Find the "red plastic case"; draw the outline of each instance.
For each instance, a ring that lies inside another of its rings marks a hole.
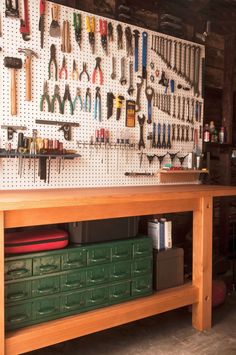
[[[58,249],[65,248],[68,244],[69,240],[69,236],[67,231],[59,229],[52,229],[48,230],[36,230],[34,231],[30,230],[15,232],[5,232],[5,241],[4,245],[6,254],[18,254],[36,252],[48,250]]]

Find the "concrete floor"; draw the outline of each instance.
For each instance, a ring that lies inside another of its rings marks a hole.
[[[190,354],[205,355],[236,355],[236,292],[228,296],[225,304],[213,310],[213,329],[202,333],[198,332],[191,327],[191,315],[186,308],[169,312],[138,321],[129,324],[104,331],[53,346],[29,353],[27,354],[36,355],[51,355],[55,354],[80,355],[103,355],[107,354],[112,355],[161,355],[165,354],[178,355],[186,355]]]

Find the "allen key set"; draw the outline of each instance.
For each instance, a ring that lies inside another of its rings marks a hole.
[[[202,126],[204,110],[203,87],[204,60],[205,50],[201,45],[124,23],[80,11],[43,0],[37,1],[22,0],[22,4],[10,6],[11,2],[5,0],[5,11],[0,11],[3,28],[2,53],[5,65],[3,69],[3,103],[1,109],[1,162],[0,175],[2,188],[85,187],[125,185],[146,185],[159,184],[160,180],[156,172],[160,167],[187,168],[189,159],[176,159],[193,154],[201,155]],[[25,151],[19,144],[19,136],[24,135],[30,143],[32,136],[31,132],[37,129],[37,137],[45,137],[50,141],[61,141],[67,156],[56,155],[52,150],[42,153],[38,147],[36,153],[31,154],[30,144],[25,143]],[[38,179],[34,168],[26,169],[28,163],[43,172]],[[58,174],[59,166],[64,163],[63,173]],[[14,164],[15,158],[19,159],[18,164]]]

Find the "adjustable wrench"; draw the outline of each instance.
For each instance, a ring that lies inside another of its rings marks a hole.
[[[142,76],[138,76],[138,77],[140,80],[140,82],[137,82],[137,95],[136,99],[135,112],[139,112],[141,108],[140,106],[140,102],[141,90],[143,84],[143,80]]]
[[[200,94],[199,89],[199,82],[200,64],[200,47],[196,47],[195,54],[195,58],[194,75],[194,95],[198,97],[199,97]]]
[[[24,0],[24,19],[21,19],[20,22],[20,33],[22,34],[23,40],[28,41],[30,40],[29,35],[30,35],[29,18],[28,4],[28,0]]]

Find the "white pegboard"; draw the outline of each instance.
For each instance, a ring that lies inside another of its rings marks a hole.
[[[117,121],[115,107],[111,118],[107,120],[106,96],[109,91],[113,92],[115,96],[122,95],[127,99],[135,99],[137,76],[142,74],[142,32],[146,31],[148,35],[147,72],[147,85],[151,85],[156,93],[164,93],[165,88],[157,83],[161,77],[155,78],[154,84],[149,81],[150,74],[155,74],[155,70],[165,71],[167,78],[175,80],[175,88],[179,84],[186,86],[185,80],[175,73],[163,62],[152,49],[152,35],[157,35],[178,42],[198,46],[201,50],[201,60],[205,55],[204,47],[193,43],[122,23],[123,32],[128,25],[132,31],[137,28],[140,32],[139,45],[139,72],[134,74],[134,83],[135,91],[132,97],[128,95],[128,67],[130,59],[126,54],[125,34],[123,34],[124,45],[122,50],[117,49],[117,35],[116,31],[117,21],[106,19],[113,24],[114,41],[108,43],[108,56],[104,54],[101,44],[99,29],[99,16],[95,16],[96,29],[95,34],[95,55],[91,53],[85,21],[87,13],[61,6],[59,10],[59,22],[62,29],[63,20],[68,20],[70,24],[70,35],[72,46],[72,53],[64,53],[60,51],[61,39],[49,37],[49,30],[51,19],[51,3],[46,1],[44,49],[40,49],[40,33],[38,29],[39,17],[39,1],[29,1],[30,24],[31,34],[29,43],[23,40],[19,30],[20,24],[18,19],[14,19],[3,16],[2,26],[3,34],[0,44],[3,49],[0,60],[3,68],[0,75],[1,83],[1,125],[23,125],[27,127],[26,136],[32,136],[32,129],[37,129],[39,137],[54,139],[58,139],[63,142],[65,148],[77,150],[81,154],[81,158],[63,162],[63,168],[58,175],[57,168],[58,161],[51,161],[50,182],[46,183],[38,178],[34,179],[34,171],[32,163],[30,169],[28,159],[24,159],[24,167],[21,177],[18,173],[19,162],[17,158],[5,159],[0,160],[1,189],[18,189],[80,187],[138,185],[154,185],[159,184],[159,177],[125,177],[124,172],[156,172],[159,168],[159,163],[156,157],[150,167],[145,154],[155,154],[162,155],[166,153],[166,149],[149,148],[149,143],[147,139],[148,132],[152,130],[152,126],[145,123],[144,134],[146,147],[143,151],[143,162],[140,168],[140,152],[137,148],[139,138],[139,127],[136,114],[136,128],[125,128],[125,100],[122,110],[121,120]],[[64,94],[65,84],[69,84],[72,101],[76,95],[76,87],[80,87],[83,102],[87,88],[91,89],[92,104],[90,113],[81,111],[78,103],[74,116],[70,114],[68,102],[67,101],[65,114],[40,112],[40,100],[45,79],[48,81],[49,95],[53,95],[55,83],[60,86],[60,95]],[[10,71],[3,66],[3,58],[7,56],[25,59],[18,51],[19,47],[32,49],[38,54],[39,58],[33,58],[32,69],[32,102],[25,102],[25,73],[24,69],[17,71],[17,104],[18,112],[17,116],[10,116]],[[130,148],[118,147],[113,144],[108,148],[97,146],[90,147],[84,143],[90,141],[90,137],[95,135],[95,129],[104,128],[110,132],[110,142],[116,143],[117,133],[127,135],[135,142],[136,148]],[[66,58],[68,73],[68,80],[48,80],[48,65],[50,56],[50,44],[56,44],[58,66],[60,69],[64,54]],[[58,132],[58,126],[35,124],[35,119],[52,120],[81,123],[79,128],[72,128],[72,138],[70,142],[64,140],[62,132]],[[168,115],[157,108],[153,106],[153,120],[156,124],[160,123],[181,124],[187,125],[187,123]],[[76,42],[72,25],[74,12],[82,15],[82,45],[81,50]],[[87,62],[87,69],[90,76],[90,82],[83,76],[81,81],[72,80],[71,76],[73,59],[77,62],[78,72],[82,71],[83,62]],[[102,105],[102,121],[94,120],[94,99],[97,85],[101,87]],[[172,143],[171,153],[180,151],[181,156],[193,151],[193,141],[186,142],[176,141]],[[98,76],[96,84],[92,84],[91,79],[96,57],[102,57],[101,66],[103,73],[103,85],[99,85]],[[122,56],[126,58],[126,68],[127,86],[120,85],[120,64]],[[141,110],[138,114],[147,116],[147,103],[144,83],[141,95]],[[192,100],[194,93],[192,88],[191,91],[175,90],[175,94]],[[112,55],[116,58],[116,80],[110,80]],[[0,144],[1,148],[5,148],[7,141],[7,133],[6,129],[1,129],[1,137]],[[200,122],[194,121],[194,126],[189,125],[199,130],[202,123],[202,117]],[[14,149],[17,145],[17,133],[11,143]],[[174,64],[174,47],[172,46],[171,64]],[[194,99],[201,102],[203,115],[203,98]],[[168,92],[172,97],[172,111],[173,109],[173,95],[168,87]],[[163,163],[170,163],[170,158],[166,157]],[[4,3],[0,13],[5,14]],[[154,69],[150,68],[150,62],[154,62]],[[36,176],[39,164],[36,160]],[[200,67],[200,89],[202,87]],[[179,60],[179,54],[177,50],[177,63]],[[77,147],[77,141],[83,142]],[[175,165],[180,165],[176,158]],[[187,101],[184,108],[187,110]],[[21,15],[24,9],[20,9]],[[191,127],[189,135],[191,139]],[[201,147],[201,139],[198,146]]]

